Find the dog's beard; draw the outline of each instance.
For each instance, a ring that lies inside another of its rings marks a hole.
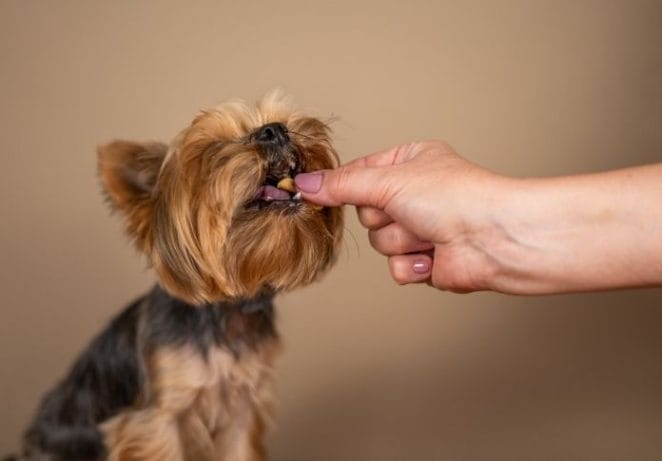
[[[296,192],[279,188],[280,181],[299,173],[336,167],[337,156],[330,143],[328,126],[317,119],[295,113],[281,97],[271,94],[254,108],[236,102],[224,105],[215,110],[203,112],[175,140],[169,148],[152,144],[112,143],[99,149],[102,181],[113,204],[126,216],[127,230],[154,265],[164,288],[180,298],[197,304],[231,298],[252,297],[264,290],[288,290],[311,282],[334,261],[342,232],[342,212],[336,208],[319,208],[300,199]],[[264,141],[264,128],[271,125],[282,127],[286,138],[277,142]]]

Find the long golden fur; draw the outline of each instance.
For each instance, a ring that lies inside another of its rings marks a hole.
[[[99,147],[100,175],[105,188],[115,206],[126,215],[127,231],[154,266],[164,287],[179,298],[195,303],[210,302],[226,298],[254,297],[265,285],[278,290],[288,290],[311,282],[333,261],[340,237],[342,215],[339,209],[326,209],[319,213],[314,207],[305,206],[295,214],[276,212],[265,213],[242,208],[266,180],[269,160],[250,139],[251,133],[264,124],[280,122],[288,128],[303,171],[331,168],[337,165],[337,156],[331,145],[329,127],[319,120],[297,112],[280,92],[271,92],[253,108],[242,101],[232,101],[198,114],[190,125],[178,135],[170,146],[156,143],[142,144],[118,141]],[[136,180],[127,191],[126,178]]]
[[[282,191],[276,182],[302,172],[335,167],[339,161],[330,141],[330,130],[326,123],[297,111],[280,92],[272,92],[254,106],[235,100],[201,112],[171,143],[116,141],[98,147],[99,175],[110,204],[123,216],[127,233],[155,270],[159,285],[120,314],[89,346],[63,381],[44,398],[37,416],[27,432],[23,461],[259,461],[266,458],[263,437],[271,406],[270,389],[273,361],[279,349],[271,301],[274,294],[311,283],[334,262],[343,230],[342,210],[335,208],[320,208],[300,200],[300,195]]]

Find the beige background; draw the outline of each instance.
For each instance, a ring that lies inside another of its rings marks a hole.
[[[0,0],[0,214],[1,218],[0,453],[13,449],[41,394],[52,385],[91,336],[128,301],[149,287],[154,278],[122,236],[118,222],[103,205],[95,175],[95,144],[113,137],[170,139],[200,109],[232,96],[254,99],[273,86],[282,86],[316,115],[337,115],[336,144],[344,160],[404,141],[441,136],[474,161],[510,175],[549,175],[600,170],[662,160],[662,3],[641,1],[375,2],[148,2],[31,2]],[[277,373],[280,404],[277,427],[270,438],[274,460],[515,460],[519,459],[644,460],[662,457],[662,291],[654,290],[540,298],[519,298],[491,294],[453,295],[422,287],[397,287],[390,281],[384,259],[371,250],[350,209],[349,230],[341,262],[321,284],[280,297],[280,325],[287,348]]]

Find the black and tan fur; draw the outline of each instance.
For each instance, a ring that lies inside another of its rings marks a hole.
[[[170,144],[115,141],[99,147],[99,171],[103,188],[113,207],[123,216],[128,234],[147,257],[158,277],[158,285],[123,311],[91,342],[65,378],[44,398],[26,435],[23,454],[14,459],[29,461],[254,461],[266,459],[263,437],[270,412],[270,386],[273,361],[279,349],[272,299],[276,293],[312,283],[334,261],[341,236],[342,216],[341,209],[317,208],[296,198],[274,200],[259,193],[283,177],[337,165],[337,157],[331,145],[327,124],[297,112],[282,95],[273,92],[253,107],[237,100],[200,113]]]

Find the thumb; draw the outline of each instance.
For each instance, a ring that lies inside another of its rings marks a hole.
[[[322,170],[309,173],[303,173],[296,176],[295,181],[298,190],[306,200],[324,206],[340,206],[346,204],[358,206],[370,206],[383,209],[392,195],[389,186],[389,176],[383,167],[370,167],[358,166],[350,164],[331,170]]]

